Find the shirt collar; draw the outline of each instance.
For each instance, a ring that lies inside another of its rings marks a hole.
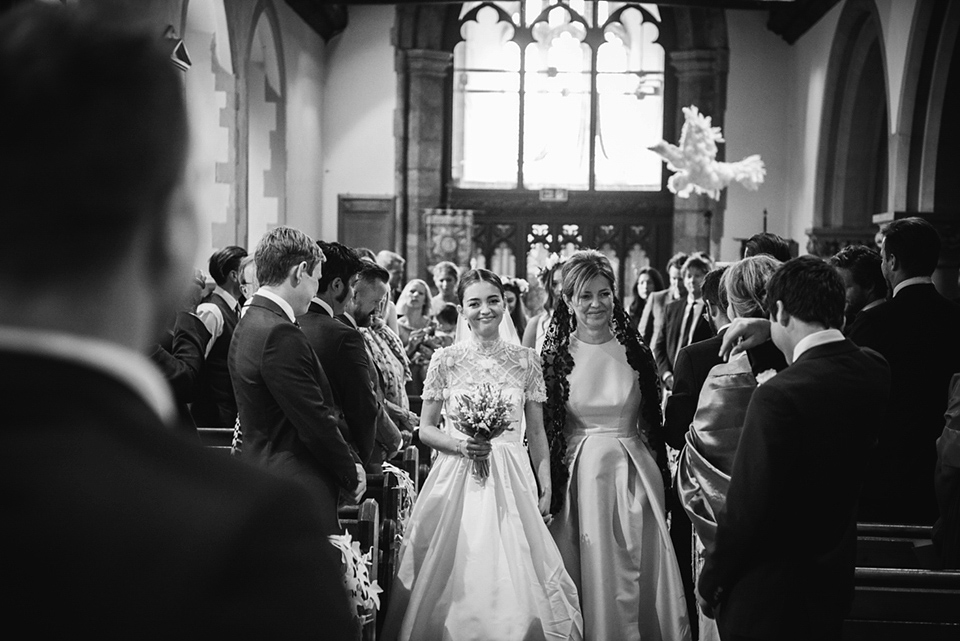
[[[59,332],[20,327],[0,326],[0,347],[9,351],[52,357],[72,362],[98,370],[122,382],[138,394],[163,422],[170,424],[175,420],[176,410],[169,386],[155,365],[145,356],[119,344],[95,338]]]
[[[254,294],[264,297],[276,303],[285,313],[291,322],[296,323],[296,318],[292,306],[287,301],[277,294],[262,287]]]
[[[236,310],[238,306],[238,302],[236,298],[224,289],[218,285],[214,288],[213,292],[221,297],[227,304],[230,308]]]
[[[351,314],[347,312],[343,312],[342,316],[347,319],[353,327],[353,328],[358,330],[360,329],[356,322],[354,318]]]
[[[331,317],[335,316],[334,312],[331,306],[325,301],[317,297],[313,297],[312,301],[322,307]]]
[[[839,330],[833,328],[815,332],[806,336],[795,345],[793,356],[793,362],[796,362],[803,353],[814,347],[826,344],[845,340],[843,333]]]
[[[886,301],[882,298],[873,301],[864,306],[861,310],[861,312],[874,308],[880,305]]]
[[[895,297],[899,291],[908,286],[920,284],[932,284],[932,277],[928,276],[919,276],[906,279],[894,287],[893,292],[893,296]]]

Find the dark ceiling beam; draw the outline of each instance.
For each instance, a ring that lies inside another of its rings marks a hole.
[[[837,4],[840,0],[798,0],[793,3],[775,8],[771,11],[767,25],[770,30],[783,38],[788,44],[793,44],[812,27],[831,9]]]
[[[310,27],[327,42],[336,35],[344,31],[348,23],[348,15],[345,3],[339,2],[330,2],[323,0],[286,0],[286,2],[304,21]]]

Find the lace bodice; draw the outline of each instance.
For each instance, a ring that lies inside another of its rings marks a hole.
[[[450,417],[456,413],[460,398],[473,392],[479,384],[491,383],[513,401],[513,429],[506,432],[496,440],[518,441],[523,439],[521,419],[524,405],[526,401],[545,402],[546,398],[540,359],[534,350],[498,340],[491,344],[484,344],[473,341],[465,341],[437,351],[431,360],[425,382],[422,396],[423,400],[442,400],[447,418],[444,423],[444,431],[459,437],[463,436],[451,425]]]

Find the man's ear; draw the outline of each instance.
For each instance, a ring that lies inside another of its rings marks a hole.
[[[791,316],[785,309],[782,301],[778,300],[776,302],[777,307],[776,310],[776,319],[777,323],[784,327],[787,327],[791,318]]]
[[[303,276],[307,269],[307,264],[304,260],[292,267],[288,272],[288,279],[292,287],[298,287],[303,277]]]

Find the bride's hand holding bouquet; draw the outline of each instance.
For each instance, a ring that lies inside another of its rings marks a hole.
[[[482,483],[489,475],[489,464],[490,442],[505,431],[511,429],[511,402],[489,383],[483,383],[471,394],[462,396],[455,420],[457,429],[468,436],[467,452],[474,461],[474,473]]]

